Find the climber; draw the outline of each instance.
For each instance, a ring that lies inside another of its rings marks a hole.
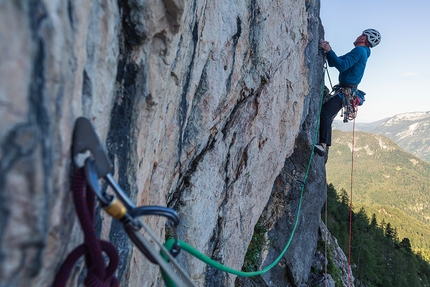
[[[339,72],[339,78],[338,76],[340,90],[341,92],[327,101],[322,107],[320,119],[320,133],[319,142],[314,148],[317,154],[321,156],[327,156],[327,148],[331,145],[332,125],[333,119],[342,107],[343,96],[342,89],[349,91],[357,91],[357,87],[363,76],[368,57],[370,56],[370,48],[372,48],[379,44],[381,40],[381,35],[377,30],[371,29],[366,29],[356,40],[353,44],[355,47],[348,53],[342,56],[338,57],[332,49],[328,41],[322,40],[320,42],[320,46],[326,53],[327,60],[330,67],[335,67]]]

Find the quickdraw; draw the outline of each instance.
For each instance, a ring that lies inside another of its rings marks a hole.
[[[94,229],[94,210],[96,196],[105,212],[121,222],[130,239],[149,261],[160,266],[162,273],[170,282],[174,282],[178,286],[195,286],[189,277],[174,260],[175,256],[179,254],[180,250],[179,242],[176,233],[176,227],[179,223],[179,218],[176,212],[170,208],[159,206],[148,206],[136,207],[130,199],[114,179],[111,173],[112,166],[89,120],[83,117],[76,119],[74,131],[72,152],[75,165],[78,169],[75,175],[73,187],[76,208],[85,237],[85,242],[72,251],[58,272],[53,286],[58,287],[65,286],[70,272],[74,265],[81,256],[85,255],[87,266],[89,271],[84,283],[88,286],[118,287],[118,280],[113,276],[118,264],[118,254],[114,246],[107,242],[97,238]],[[145,215],[166,216],[173,224],[174,243],[169,252],[145,223],[138,218]],[[114,191],[116,195],[112,195],[103,190],[98,181],[101,177]],[[159,253],[141,233],[142,228],[159,247]],[[109,262],[107,267],[102,251],[106,253]],[[177,272],[174,271],[167,261],[171,262]]]

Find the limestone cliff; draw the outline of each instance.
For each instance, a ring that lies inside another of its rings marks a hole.
[[[230,267],[240,269],[257,220],[267,225],[269,238],[278,238],[264,257],[263,266],[276,258],[292,230],[299,199],[299,184],[303,179],[310,159],[311,167],[306,183],[297,230],[283,262],[261,278],[270,286],[306,286],[318,238],[319,214],[325,199],[325,176],[324,159],[310,156],[317,126],[323,76],[323,58],[317,47],[323,32],[319,17],[319,0],[221,0],[217,1],[195,0],[81,0],[55,1],[33,0],[21,1],[0,1],[0,108],[2,119],[0,123],[0,286],[50,286],[56,271],[69,251],[83,240],[70,193],[72,163],[70,154],[72,130],[77,116],[90,118],[114,165],[116,179],[137,205],[164,205],[175,209],[181,217],[179,237],[204,253]],[[160,286],[159,270],[132,246],[119,223],[100,212],[97,227],[101,237],[114,243],[119,250],[121,260],[117,275],[123,286]],[[218,272],[182,253],[178,259],[198,286],[234,286],[236,276]],[[150,217],[145,219],[162,240],[165,233],[165,220]],[[70,282],[80,281],[78,268]]]

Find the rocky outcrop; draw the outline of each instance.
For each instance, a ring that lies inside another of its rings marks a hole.
[[[83,240],[70,195],[71,158],[70,153],[72,129],[76,118],[83,115],[91,120],[115,167],[115,178],[137,205],[165,205],[177,210],[181,218],[179,236],[207,255],[233,268],[240,269],[257,221],[261,219],[270,226],[268,236],[285,238],[291,233],[299,200],[297,182],[303,181],[309,161],[311,167],[307,178],[295,236],[280,266],[261,278],[266,281],[301,286],[307,281],[316,246],[319,212],[324,201],[325,178],[324,159],[310,156],[316,133],[321,92],[323,58],[318,51],[318,40],[322,35],[318,0],[301,1],[259,0],[228,1],[138,0],[49,1],[33,0],[16,2],[10,0],[0,2],[0,60],[0,107],[2,118],[0,125],[0,286],[50,286],[59,266],[69,251]],[[122,286],[157,286],[161,284],[158,268],[149,262],[129,242],[119,223],[101,213],[97,220],[99,236],[116,244],[121,259],[117,274]],[[178,259],[198,286],[233,286],[236,276],[221,273],[182,253]],[[165,221],[155,217],[146,220],[160,238],[164,238]],[[266,254],[263,265],[273,259],[285,243],[283,239],[273,244],[274,248]],[[71,282],[81,281],[78,267]]]
[[[310,276],[308,283],[309,286],[326,286],[330,287],[341,286],[356,286],[355,284],[356,280],[352,274],[348,272],[348,260],[345,254],[338,244],[337,239],[332,236],[323,222],[321,222],[320,225],[318,246],[313,261]]]

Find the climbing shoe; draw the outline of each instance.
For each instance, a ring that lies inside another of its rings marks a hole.
[[[316,144],[318,145],[315,145],[314,150],[319,156],[325,156],[327,153],[326,149],[320,144]]]

